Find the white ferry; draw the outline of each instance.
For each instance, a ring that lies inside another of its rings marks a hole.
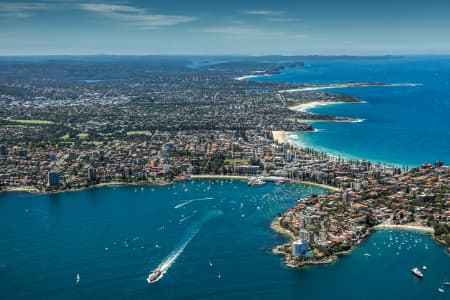
[[[249,177],[248,180],[248,186],[261,186],[265,184],[266,182],[260,177]]]

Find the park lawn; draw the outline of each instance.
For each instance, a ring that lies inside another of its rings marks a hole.
[[[79,133],[78,135],[77,133],[77,137],[80,139],[87,139],[89,137],[89,133]]]

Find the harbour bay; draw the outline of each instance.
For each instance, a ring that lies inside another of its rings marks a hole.
[[[250,189],[245,182],[237,180],[198,180],[161,186],[113,186],[68,193],[45,195],[22,193],[0,193],[0,222],[2,238],[0,245],[0,291],[4,299],[30,298],[35,299],[101,299],[110,297],[140,299],[148,298],[167,299],[242,299],[251,297],[296,299],[300,295],[306,299],[398,299],[399,293],[411,299],[427,298],[432,299],[440,296],[436,291],[450,269],[450,261],[445,249],[433,241],[429,235],[410,231],[377,230],[350,254],[329,265],[311,266],[296,270],[285,267],[280,257],[270,252],[273,247],[286,241],[286,237],[277,234],[269,226],[274,217],[293,205],[297,198],[327,192],[316,187],[290,184],[280,185],[270,184]],[[159,282],[149,286],[145,279],[149,273],[187,240],[187,244]],[[412,266],[429,266],[422,282],[409,274]],[[80,273],[81,281],[78,286],[74,278]]]

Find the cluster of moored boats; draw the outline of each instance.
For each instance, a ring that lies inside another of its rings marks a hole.
[[[415,267],[410,271],[414,274],[414,275],[421,279],[423,279],[424,275],[422,271],[419,268]],[[450,286],[450,281],[446,281],[446,279],[442,284],[442,286],[436,290],[439,291],[437,292],[444,293],[445,292],[444,287],[445,286]],[[422,268],[424,272],[425,271],[427,270],[427,266],[423,266]]]

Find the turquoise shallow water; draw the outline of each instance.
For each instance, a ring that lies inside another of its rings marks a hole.
[[[424,162],[432,162],[439,160],[450,163],[450,124],[448,117],[450,110],[450,57],[415,57],[375,59],[307,59],[305,67],[294,68],[283,71],[281,74],[268,77],[253,78],[253,80],[324,84],[348,82],[382,82],[394,84],[411,83],[420,85],[413,86],[365,87],[324,90],[324,91],[353,95],[368,103],[362,104],[342,104],[319,107],[311,110],[312,112],[364,119],[363,123],[339,123],[317,122],[313,125],[320,131],[313,133],[299,133],[291,135],[292,141],[297,144],[310,146],[316,149],[350,158],[368,159],[400,165],[416,166]]]
[[[318,188],[299,185],[268,185],[256,188],[248,188],[245,181],[197,180],[190,183],[140,188],[129,186],[103,188],[49,195],[36,195],[21,193],[0,193],[0,293],[2,299],[275,299],[279,298],[290,299],[444,299],[450,295],[450,288],[444,296],[436,293],[445,277],[450,278],[450,258],[445,249],[431,240],[428,235],[397,231],[377,231],[352,253],[330,265],[309,267],[295,270],[284,267],[279,256],[271,254],[272,247],[287,240],[269,228],[270,222],[276,215],[294,204],[297,197],[326,192]],[[149,287],[144,278],[172,253],[179,255],[159,282]],[[415,279],[410,273],[411,267],[428,265],[424,280]],[[76,273],[80,273],[81,282],[78,287],[75,281]],[[363,256],[367,251],[371,257]]]

